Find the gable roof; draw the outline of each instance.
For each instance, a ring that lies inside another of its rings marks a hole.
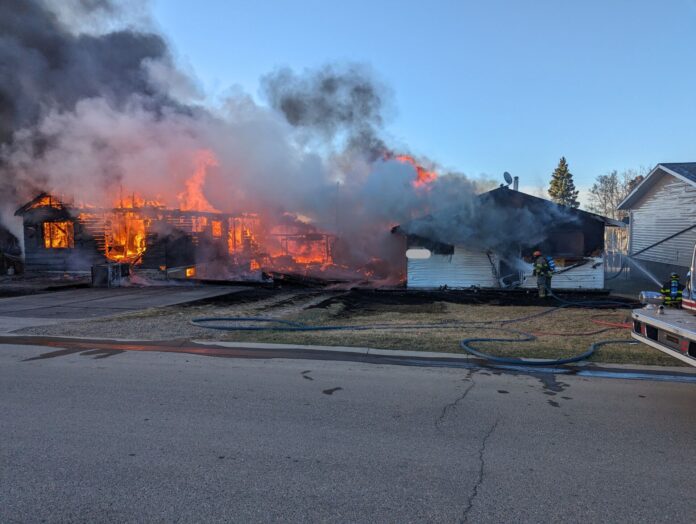
[[[42,192],[34,198],[16,210],[14,214],[16,216],[22,216],[30,210],[39,205],[42,200],[48,198],[55,202],[55,206],[60,208],[64,207],[62,202],[46,192]]]
[[[689,179],[693,183],[696,185],[696,162],[689,163],[664,163],[659,165],[671,172],[676,174],[683,178]]]
[[[626,223],[587,211],[562,205],[549,200],[511,189],[506,186],[502,185],[497,188],[476,196],[483,205],[491,204],[501,209],[518,208],[524,208],[539,216],[556,215],[560,212],[565,218],[565,223],[570,223],[576,220],[595,222],[601,222],[607,226],[620,227],[627,227]],[[409,225],[417,221],[429,220],[433,217],[430,215],[412,220],[405,224],[398,225],[392,228],[392,233],[408,234]]]
[[[500,186],[500,187],[480,195],[479,198],[485,201],[491,199],[497,204],[502,206],[521,207],[525,207],[533,210],[531,211],[555,208],[563,211],[564,213],[585,219],[598,221],[610,226],[621,227],[625,227],[626,223],[588,211],[577,208],[573,208],[559,204],[549,200],[535,196],[519,191],[513,190],[506,186]]]
[[[645,196],[656,183],[666,175],[670,175],[691,185],[696,186],[696,161],[689,163],[662,163],[657,165],[646,177],[618,206],[618,210],[626,210],[630,209],[641,199]]]

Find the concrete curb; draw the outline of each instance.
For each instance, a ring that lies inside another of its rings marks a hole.
[[[198,345],[228,348],[238,348],[276,350],[304,350],[320,352],[357,354],[363,356],[386,357],[423,360],[471,362],[473,364],[486,364],[483,360],[471,355],[459,353],[433,352],[406,350],[393,350],[364,347],[290,344],[223,341],[204,339],[153,339],[149,340],[107,337],[57,336],[49,336],[53,339],[107,341],[129,343],[145,343],[159,344],[169,342],[180,344],[187,341]],[[621,372],[625,371],[663,373],[676,373],[696,376],[696,367],[654,366],[635,364],[617,364],[597,362],[580,362],[567,368],[587,371],[598,370]],[[0,344],[15,339],[34,337],[34,335],[0,333]]]
[[[456,353],[380,349],[364,347],[331,346],[269,343],[234,342],[207,340],[190,340],[196,344],[232,348],[271,349],[297,349],[326,352],[336,352],[358,354],[365,356],[377,356],[437,360],[454,360],[469,361],[473,363],[484,361],[472,355]],[[654,366],[634,364],[614,364],[598,362],[581,362],[573,366],[582,369],[600,368],[606,370],[614,370],[621,371],[630,370],[634,371],[673,372],[691,374],[696,375],[696,368],[690,367],[662,366]]]
[[[197,344],[233,348],[270,349],[298,349],[315,351],[334,352],[358,354],[365,356],[387,356],[405,358],[437,359],[478,360],[476,357],[464,354],[460,354],[440,352],[431,352],[381,349],[365,347],[333,346],[290,344],[266,343],[240,342],[231,342],[194,339],[190,341]]]

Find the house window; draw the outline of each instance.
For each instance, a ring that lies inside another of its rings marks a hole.
[[[192,232],[203,232],[208,224],[208,218],[204,216],[197,217],[195,216],[191,218],[192,222]]]
[[[59,222],[43,222],[43,229],[44,247],[48,249],[55,249],[74,248],[74,224],[70,221],[63,221]]]
[[[222,222],[220,221],[215,220],[211,222],[212,230],[212,236],[216,238],[221,238],[222,236]]]

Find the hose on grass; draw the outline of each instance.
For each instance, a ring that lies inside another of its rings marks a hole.
[[[640,304],[613,300],[597,300],[569,301],[562,298],[557,295],[548,289],[549,295],[561,304],[551,307],[548,309],[522,317],[497,321],[485,321],[481,323],[494,323],[507,324],[520,322],[537,318],[553,313],[565,308],[574,307],[584,309],[611,309],[628,308],[632,309],[640,306]]]
[[[384,324],[350,325],[311,325],[299,322],[265,317],[202,317],[193,319],[189,322],[195,326],[211,329],[226,331],[271,331],[294,332],[329,331],[363,331],[385,329],[446,329],[461,328],[465,324],[454,322],[448,322],[413,324]],[[231,323],[231,325],[208,324],[209,323],[220,322]],[[233,325],[242,323],[262,324],[264,325]]]
[[[474,347],[470,344],[478,342],[503,342],[507,343],[514,342],[530,342],[537,339],[534,335],[516,330],[501,328],[497,330],[518,335],[520,336],[517,338],[474,337],[460,340],[460,347],[467,352],[473,355],[490,362],[501,364],[523,366],[556,366],[579,362],[586,359],[590,358],[601,346],[609,344],[637,344],[635,340],[619,339],[615,339],[599,341],[591,344],[585,352],[574,356],[556,359],[533,359],[522,357],[508,357],[492,355]]]
[[[564,332],[542,331],[535,331],[531,333],[535,336],[567,336],[578,337],[591,336],[607,332],[622,328],[616,327],[605,327],[607,328],[598,329],[593,331],[577,332]]]
[[[629,303],[608,300],[581,301],[573,302],[565,300],[552,293],[552,297],[562,304],[533,314],[511,319],[408,324],[328,325],[311,325],[300,322],[263,317],[205,317],[195,318],[190,321],[192,325],[205,328],[226,331],[257,331],[304,332],[349,331],[364,331],[384,329],[406,330],[413,329],[423,330],[432,329],[453,329],[465,327],[471,327],[515,334],[518,338],[504,338],[474,337],[461,340],[460,347],[467,352],[488,361],[505,364],[531,366],[563,365],[587,359],[602,345],[610,343],[632,343],[632,341],[618,340],[595,342],[584,352],[576,356],[557,359],[527,359],[523,357],[503,357],[488,354],[471,346],[472,343],[483,342],[517,343],[534,341],[537,337],[533,334],[502,327],[504,325],[526,321],[547,315],[568,307],[595,308],[608,307],[615,308],[633,306]],[[610,326],[604,329],[581,333],[563,333],[564,336],[587,336],[597,334],[625,326]],[[491,324],[498,324],[498,327],[490,327]]]
[[[384,329],[421,329],[450,328],[496,324],[503,325],[522,322],[548,315],[569,307],[600,309],[604,307],[613,309],[622,308],[635,308],[635,304],[624,302],[608,300],[570,301],[565,300],[552,293],[552,297],[562,304],[532,314],[510,319],[502,319],[467,321],[445,321],[437,323],[403,324],[335,325],[311,325],[299,322],[273,318],[256,316],[250,317],[206,317],[194,318],[189,322],[193,325],[209,329],[228,331],[277,331],[292,332],[315,331],[334,331],[349,330],[360,331]],[[265,325],[254,325],[250,326],[238,325],[222,325],[210,324],[217,322],[239,324],[245,322]]]
[[[627,321],[621,322],[617,322],[605,320],[600,318],[596,318],[601,315],[595,315],[590,317],[590,321],[595,324],[612,328],[621,329],[632,329],[632,323]]]
[[[333,331],[362,331],[386,329],[398,330],[456,329],[467,327],[486,329],[485,325],[500,322],[493,321],[451,322],[416,324],[381,324],[359,325],[332,325],[322,326],[310,325],[298,322],[261,317],[204,317],[191,320],[191,324],[208,329],[228,331],[267,331],[290,332]],[[625,327],[617,325],[592,331],[578,332],[559,332],[537,331],[529,335],[538,336],[590,336]],[[245,323],[265,324],[261,326],[257,325],[205,325],[210,322]]]

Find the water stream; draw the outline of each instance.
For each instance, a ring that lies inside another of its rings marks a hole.
[[[652,273],[648,270],[639,262],[635,259],[625,254],[624,258],[632,267],[637,269],[647,276],[651,280],[660,288],[662,287],[662,282]]]

